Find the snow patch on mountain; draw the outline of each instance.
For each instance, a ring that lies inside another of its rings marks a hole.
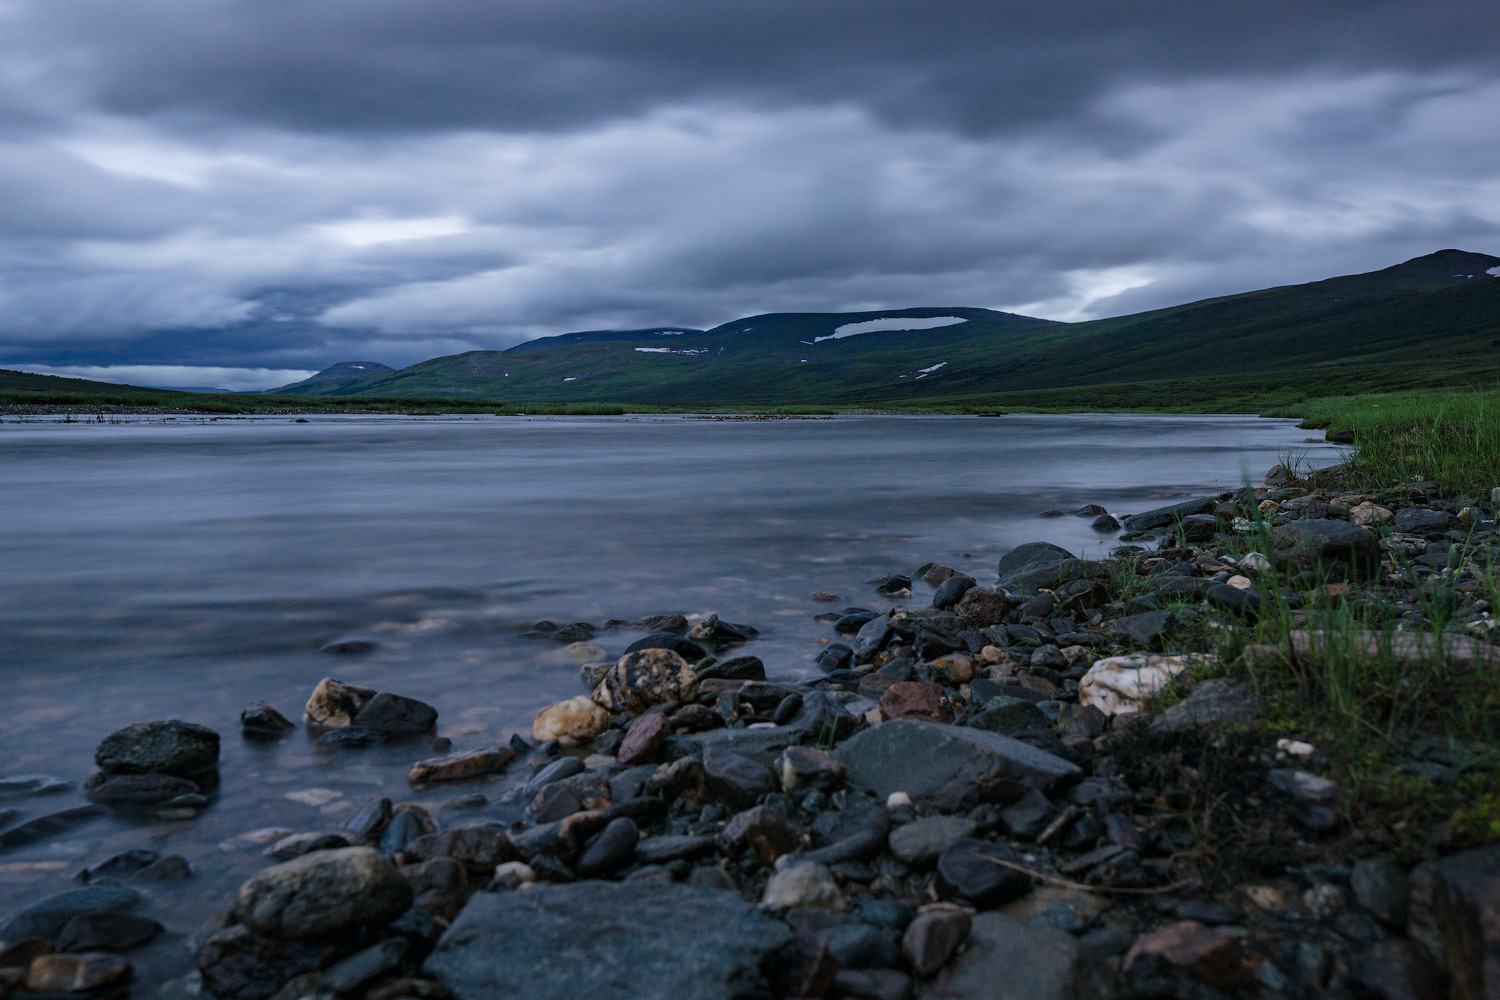
[[[809,343],[816,343],[828,340],[835,340],[868,333],[895,331],[915,331],[939,328],[966,322],[966,318],[953,316],[919,318],[905,317],[887,317],[841,325],[830,335],[815,338]]]

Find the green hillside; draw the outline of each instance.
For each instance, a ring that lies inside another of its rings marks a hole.
[[[925,308],[837,314],[769,314],[742,319],[705,331],[635,331],[566,335],[502,351],[479,351],[432,359],[396,372],[288,388],[286,393],[328,396],[443,397],[551,402],[592,401],[665,405],[727,405],[870,404],[983,398],[1097,386],[1239,376],[1311,378],[1321,374],[1361,392],[1415,367],[1472,382],[1494,380],[1496,348],[1500,346],[1500,281],[1486,273],[1500,258],[1447,249],[1380,271],[1233,295],[1122,317],[1068,325],[974,308]],[[962,320],[930,329],[842,334],[839,329],[878,320],[935,320]]]

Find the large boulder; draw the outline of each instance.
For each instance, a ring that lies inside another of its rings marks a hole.
[[[632,1000],[639,997],[669,996],[695,1000],[727,1000],[765,991],[764,975],[780,965],[792,936],[785,924],[766,917],[734,893],[654,882],[616,883],[590,881],[572,884],[539,886],[524,892],[476,893],[443,936],[423,968],[462,1000],[578,1000]]]
[[[381,927],[396,918],[412,904],[412,889],[393,864],[376,849],[363,846],[316,852],[267,869],[245,882],[237,893],[233,909],[237,920],[257,933],[280,939],[325,938],[365,927]]]
[[[941,971],[922,996],[942,997],[946,1000],[1095,1000],[1105,1000],[1115,994],[1111,974],[1100,958],[1080,945],[1070,934],[1050,928],[1025,924],[993,911],[974,915],[964,950]]]
[[[96,749],[95,762],[102,772],[117,774],[163,774],[187,777],[217,768],[220,739],[216,732],[203,726],[178,720],[166,720],[132,724],[106,737]]]
[[[1044,790],[1076,780],[1082,773],[1077,766],[1061,758],[1011,738],[992,732],[937,723],[899,720],[866,729],[842,744],[834,754],[846,767],[850,784],[884,799],[894,792],[907,792],[917,806],[952,812],[980,802],[1019,797],[1028,787]]]
[[[1272,537],[1274,558],[1278,565],[1293,572],[1310,570],[1336,576],[1344,573],[1355,579],[1366,579],[1378,576],[1381,552],[1378,538],[1370,529],[1339,520],[1318,519],[1294,521],[1276,528]]]

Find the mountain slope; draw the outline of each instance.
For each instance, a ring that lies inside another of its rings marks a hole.
[[[340,362],[318,372],[304,380],[272,389],[262,390],[262,394],[285,394],[300,387],[319,386],[329,383],[343,382],[369,375],[395,371],[389,366],[375,362],[361,361],[357,362]]]
[[[707,330],[596,331],[534,341],[504,352],[474,351],[341,382],[304,384],[281,391],[319,395],[448,396],[537,401],[599,401],[669,404],[730,404],[859,403],[1205,376],[1300,370],[1329,365],[1384,365],[1489,352],[1500,333],[1500,279],[1488,275],[1500,258],[1447,249],[1375,272],[1232,295],[1128,316],[1065,324],[974,308],[923,308],[840,314],[769,314],[741,319]]]

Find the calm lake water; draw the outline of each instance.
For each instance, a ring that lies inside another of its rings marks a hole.
[[[559,659],[557,644],[520,635],[535,620],[594,622],[681,611],[756,625],[764,638],[748,647],[775,677],[805,676],[830,629],[812,618],[831,607],[809,599],[816,590],[842,596],[832,607],[889,605],[865,581],[937,560],[992,583],[996,558],[1018,543],[1041,539],[1095,555],[1118,543],[1077,517],[1039,519],[1038,511],[1095,503],[1122,514],[1254,480],[1289,451],[1321,465],[1334,455],[1288,421],[1212,416],[1017,415],[1004,417],[849,417],[802,420],[655,418],[141,418],[110,424],[7,417],[0,425],[0,750],[4,774],[46,773],[79,783],[92,771],[92,748],[105,734],[134,721],[183,717],[223,734],[222,785],[216,804],[193,821],[106,819],[0,856],[0,916],[43,894],[64,890],[77,869],[133,847],[187,855],[200,875],[185,887],[152,891],[144,907],[176,933],[149,949],[142,964],[147,985],[186,969],[184,939],[263,858],[240,834],[271,825],[304,831],[330,827],[380,793],[440,807],[453,789],[409,793],[403,775],[428,747],[333,751],[296,733],[270,748],[243,742],[236,722],[243,706],[265,700],[296,720],[309,691],[324,675],[422,699],[440,710],[438,731],[464,750],[528,731],[538,706],[582,691],[575,664]],[[28,818],[84,801],[72,791],[0,804]],[[596,638],[613,656],[643,633],[616,629]],[[344,639],[374,642],[374,651],[354,656],[318,652]]]

